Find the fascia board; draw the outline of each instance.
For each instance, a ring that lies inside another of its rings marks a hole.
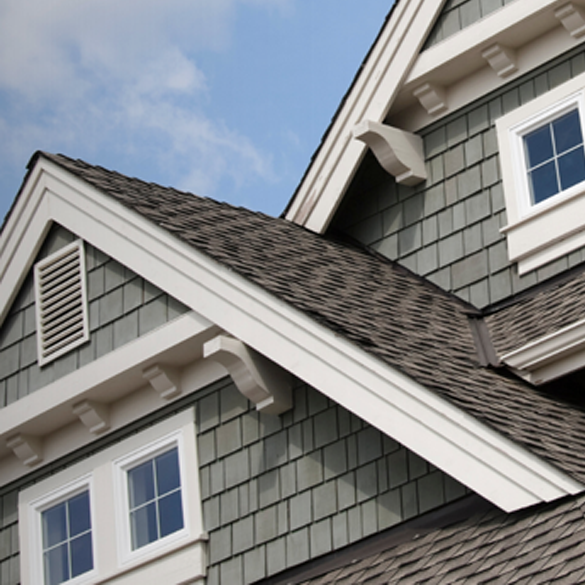
[[[582,486],[558,470],[429,391],[422,386],[313,321],[307,316],[152,224],[75,177],[51,176],[47,167],[45,198],[50,198],[50,206],[37,206],[37,214],[51,209],[51,218],[71,230],[215,324],[418,454],[505,510],[510,511],[580,491]]]
[[[548,335],[544,336],[502,356],[502,361],[519,372],[524,373],[531,382],[538,385],[570,373],[583,367],[585,359],[585,320],[581,320]]]
[[[430,30],[445,0],[400,0],[339,113],[300,186],[285,217],[318,233],[324,233],[339,203],[365,152],[365,146],[352,138],[352,128],[365,119],[382,123],[391,104]]]

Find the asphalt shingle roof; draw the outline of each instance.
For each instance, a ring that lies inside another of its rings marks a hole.
[[[378,358],[566,472],[585,484],[585,411],[534,388],[505,371],[480,367],[466,314],[471,307],[396,264],[364,250],[331,240],[286,221],[131,178],[60,155],[38,154],[47,158],[218,262],[228,267]]]
[[[442,584],[449,583],[558,583],[574,584],[585,582],[585,566],[582,561],[585,551],[585,496],[581,495],[550,504],[510,514],[493,509],[481,511],[461,521],[418,534],[351,563],[351,550],[346,551],[346,562],[341,566],[308,579],[293,579],[286,582],[304,585],[340,584],[347,585],[366,585],[408,583]]]
[[[557,331],[585,318],[585,271],[581,268],[522,295],[512,303],[507,304],[486,318],[496,350],[501,354],[521,347],[530,342]]]

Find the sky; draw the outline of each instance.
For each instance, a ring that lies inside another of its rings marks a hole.
[[[281,213],[298,185],[330,121],[391,8],[391,0],[0,0],[0,220],[5,216],[21,184],[30,157],[37,150],[66,154],[125,174],[274,215]]]

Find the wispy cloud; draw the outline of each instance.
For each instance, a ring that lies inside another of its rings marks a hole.
[[[293,0],[86,0],[4,0],[0,4],[0,133],[0,154],[8,163],[20,162],[36,148],[58,149],[85,156],[107,147],[112,155],[128,158],[134,155],[162,170],[182,187],[213,194],[218,185],[229,179],[235,185],[260,178],[270,181],[274,176],[270,156],[260,151],[249,137],[243,136],[210,113],[213,93],[208,77],[198,64],[199,52],[228,51],[238,8],[244,4],[287,12],[293,9]]]

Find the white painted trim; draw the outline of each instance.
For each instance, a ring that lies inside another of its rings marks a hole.
[[[27,583],[41,585],[44,581],[42,529],[42,512],[87,490],[89,494],[92,543],[93,569],[67,581],[68,585],[78,585],[93,582],[97,573],[96,550],[96,519],[94,507],[94,500],[93,477],[89,472],[76,479],[49,491],[22,505],[19,517],[19,524],[21,533],[29,534],[25,542],[21,537],[20,544],[21,559],[28,559],[21,563],[21,576],[23,585]]]
[[[501,357],[502,361],[519,372],[524,377],[535,385],[543,384],[582,368],[585,363],[585,320],[581,320],[559,330],[530,342],[522,347],[507,353]]]
[[[114,521],[119,540],[118,545],[119,560],[122,566],[138,561],[145,557],[152,557],[161,549],[167,549],[169,545],[188,536],[190,532],[189,500],[184,480],[186,474],[185,451],[182,429],[141,446],[113,461],[114,473],[114,486],[116,513]],[[183,515],[183,528],[137,549],[132,549],[131,538],[128,478],[128,471],[133,468],[171,449],[176,448],[178,452],[179,470],[181,485],[181,499]]]
[[[188,313],[160,328],[131,342],[11,404],[0,410],[0,436],[7,437],[17,433],[43,436],[75,420],[77,416],[72,406],[84,400],[94,400],[107,404],[120,399],[137,388],[145,386],[141,374],[143,365],[151,363],[161,355],[165,355],[183,344],[195,347],[217,332],[208,322],[192,313]]]
[[[397,92],[415,59],[443,4],[443,0],[402,0],[396,6],[354,85],[337,115],[327,135],[297,192],[286,215],[286,219],[302,225],[316,232],[324,232],[358,166],[364,153],[364,146],[351,138],[351,129],[364,119],[382,123]]]
[[[290,306],[157,227],[54,166],[41,161],[46,171],[45,183],[48,187],[44,195],[51,200],[52,217],[67,228],[89,236],[92,244],[195,310],[206,319],[312,386],[505,510],[510,511],[542,501],[549,501],[581,490],[582,486],[564,474],[413,381]]]
[[[159,585],[164,576],[167,583],[192,583],[204,579],[206,572],[206,535],[203,526],[196,434],[193,409],[187,409],[55,474],[19,492],[19,514],[22,585],[37,585],[43,581],[38,579],[38,565],[35,561],[39,550],[38,510],[66,497],[81,486],[90,486],[90,495],[94,557],[94,570],[78,582],[154,585]],[[170,440],[180,441],[183,459],[190,465],[181,464],[182,484],[184,492],[184,513],[186,529],[174,538],[161,541],[155,551],[151,549],[124,562],[122,538],[116,517],[112,518],[112,512],[116,510],[120,499],[127,496],[116,491],[116,461],[149,446]]]

